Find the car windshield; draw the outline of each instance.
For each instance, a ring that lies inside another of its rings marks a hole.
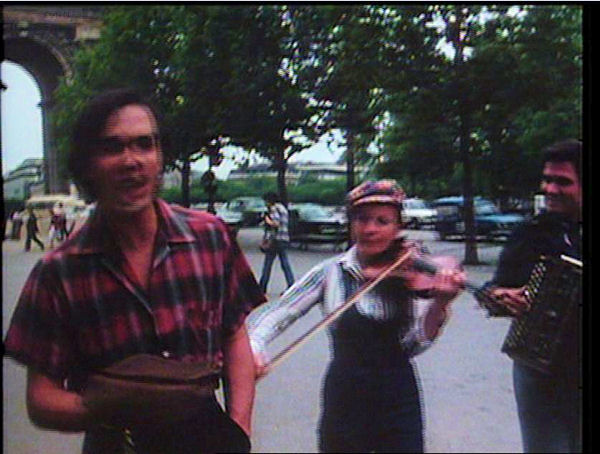
[[[304,218],[308,219],[327,218],[331,217],[329,213],[320,205],[306,205],[302,206],[298,206],[296,207],[300,215]]]
[[[493,203],[489,202],[477,202],[475,205],[475,211],[477,215],[489,215],[498,214],[500,213],[496,206]]]
[[[227,203],[226,208],[231,211],[241,212],[245,210],[258,208],[259,209],[266,210],[266,206],[265,202],[261,199],[244,199],[242,200],[233,200]]]
[[[426,203],[422,200],[406,200],[404,203],[404,208],[407,209],[427,209],[429,208]]]

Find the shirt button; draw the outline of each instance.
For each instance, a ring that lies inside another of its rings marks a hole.
[[[165,358],[170,358],[171,354],[170,352],[165,350],[165,351],[162,352],[162,356]]]

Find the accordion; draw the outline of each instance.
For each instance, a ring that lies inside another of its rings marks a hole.
[[[527,283],[525,295],[531,305],[529,310],[513,320],[503,344],[502,351],[512,358],[544,373],[552,373],[563,352],[561,348],[569,326],[579,323],[579,315],[582,296],[582,265],[581,261],[562,255],[558,257],[542,256],[534,268]]]

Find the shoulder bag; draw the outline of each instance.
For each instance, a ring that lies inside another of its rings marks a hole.
[[[82,397],[84,405],[102,422],[121,427],[133,427],[145,424],[154,424],[171,423],[178,420],[183,420],[198,412],[209,397],[213,396],[220,377],[220,367],[213,364],[184,362],[149,354],[138,354],[129,357],[106,368],[94,372],[89,375]]]

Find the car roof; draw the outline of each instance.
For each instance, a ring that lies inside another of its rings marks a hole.
[[[461,204],[461,206],[464,202],[464,196],[447,196],[449,197],[444,197],[436,199],[432,202],[435,204]],[[493,203],[491,200],[485,199],[480,196],[476,196],[472,199],[477,203]]]

